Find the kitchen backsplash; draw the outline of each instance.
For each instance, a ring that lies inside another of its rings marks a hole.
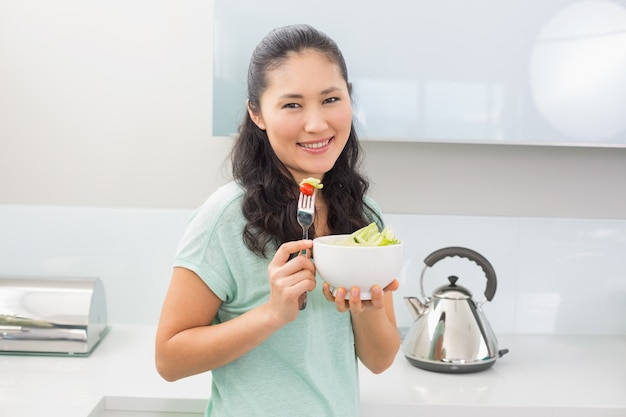
[[[496,273],[498,286],[494,299],[484,304],[483,309],[496,333],[551,334],[583,334],[626,335],[626,220],[612,220],[541,218],[439,216],[407,215],[388,215],[386,219],[396,232],[406,243],[406,262],[396,303],[399,325],[411,324],[411,319],[401,297],[407,295],[421,296],[419,284],[424,258],[433,251],[448,246],[464,246],[479,252],[490,261]],[[458,275],[460,284],[471,290],[476,300],[483,301],[486,282],[484,273],[476,264],[463,258],[454,257],[441,260],[424,272],[425,295],[430,295],[437,286],[445,284],[449,275]]]
[[[496,272],[498,287],[493,301],[484,303],[483,309],[496,333],[626,335],[626,220],[412,215],[386,214],[385,221],[405,243],[405,265],[399,279],[401,286],[394,296],[399,327],[409,326],[412,320],[403,300],[404,296],[421,296],[420,281],[424,258],[432,252],[447,246],[463,246],[477,251],[489,260]],[[139,209],[24,205],[0,205],[0,276],[97,276],[103,280],[107,296],[110,323],[153,324],[157,322],[162,301],[169,282],[173,254],[192,210]],[[424,293],[429,295],[451,275],[459,276],[458,283],[471,290],[476,300],[482,300],[486,282],[483,271],[474,263],[464,258],[454,257],[441,260],[424,272]]]

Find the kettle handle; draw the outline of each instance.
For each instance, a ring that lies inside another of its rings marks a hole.
[[[428,267],[432,267],[436,263],[444,258],[457,256],[466,258],[480,266],[486,275],[487,281],[487,285],[484,294],[487,300],[491,301],[495,294],[497,287],[497,283],[495,270],[487,259],[477,252],[464,247],[447,247],[438,250],[432,253],[425,258],[424,262]]]

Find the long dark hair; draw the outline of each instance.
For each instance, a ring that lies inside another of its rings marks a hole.
[[[299,190],[297,183],[276,155],[270,145],[266,132],[258,127],[246,112],[243,122],[239,128],[238,136],[231,153],[233,178],[245,188],[242,211],[247,221],[243,238],[248,248],[265,257],[267,244],[272,243],[278,244],[302,238],[302,230],[296,220],[297,201]],[[349,233],[375,220],[382,221],[363,199],[369,187],[368,179],[360,172],[362,150],[353,124],[347,143],[332,169],[324,174],[322,191],[328,208],[328,226],[332,234]],[[267,73],[281,65],[287,58],[289,52],[300,52],[304,50],[315,50],[324,54],[338,66],[351,92],[344,58],[336,43],[325,34],[308,25],[292,25],[274,29],[262,40],[253,52],[248,71],[248,98],[250,107],[256,112],[260,111],[260,98],[267,87]],[[313,226],[309,232],[311,237],[316,236]]]

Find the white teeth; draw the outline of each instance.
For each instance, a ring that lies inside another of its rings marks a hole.
[[[326,146],[329,142],[329,140],[327,140],[327,141],[319,143],[300,144],[301,147],[312,149],[317,149]]]

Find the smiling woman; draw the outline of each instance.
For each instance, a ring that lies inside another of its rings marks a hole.
[[[370,184],[361,171],[360,145],[352,121],[351,91],[344,57],[333,39],[311,26],[302,24],[280,27],[267,34],[253,51],[249,66],[247,108],[231,156],[234,181],[217,190],[195,214],[184,235],[175,258],[171,284],[164,302],[156,339],[156,369],[167,381],[211,371],[213,389],[206,415],[227,416],[359,415],[358,360],[375,374],[390,367],[400,346],[391,292],[398,288],[395,280],[385,286],[338,288],[336,293],[317,279],[316,267],[311,258],[312,237],[348,233],[373,222],[382,227],[380,208],[366,195]],[[322,183],[308,204],[298,205],[299,183],[312,176]],[[308,213],[304,223],[297,214]],[[362,300],[361,292],[372,294]],[[299,220],[309,235],[304,236]],[[306,296],[306,309],[300,308]]]

